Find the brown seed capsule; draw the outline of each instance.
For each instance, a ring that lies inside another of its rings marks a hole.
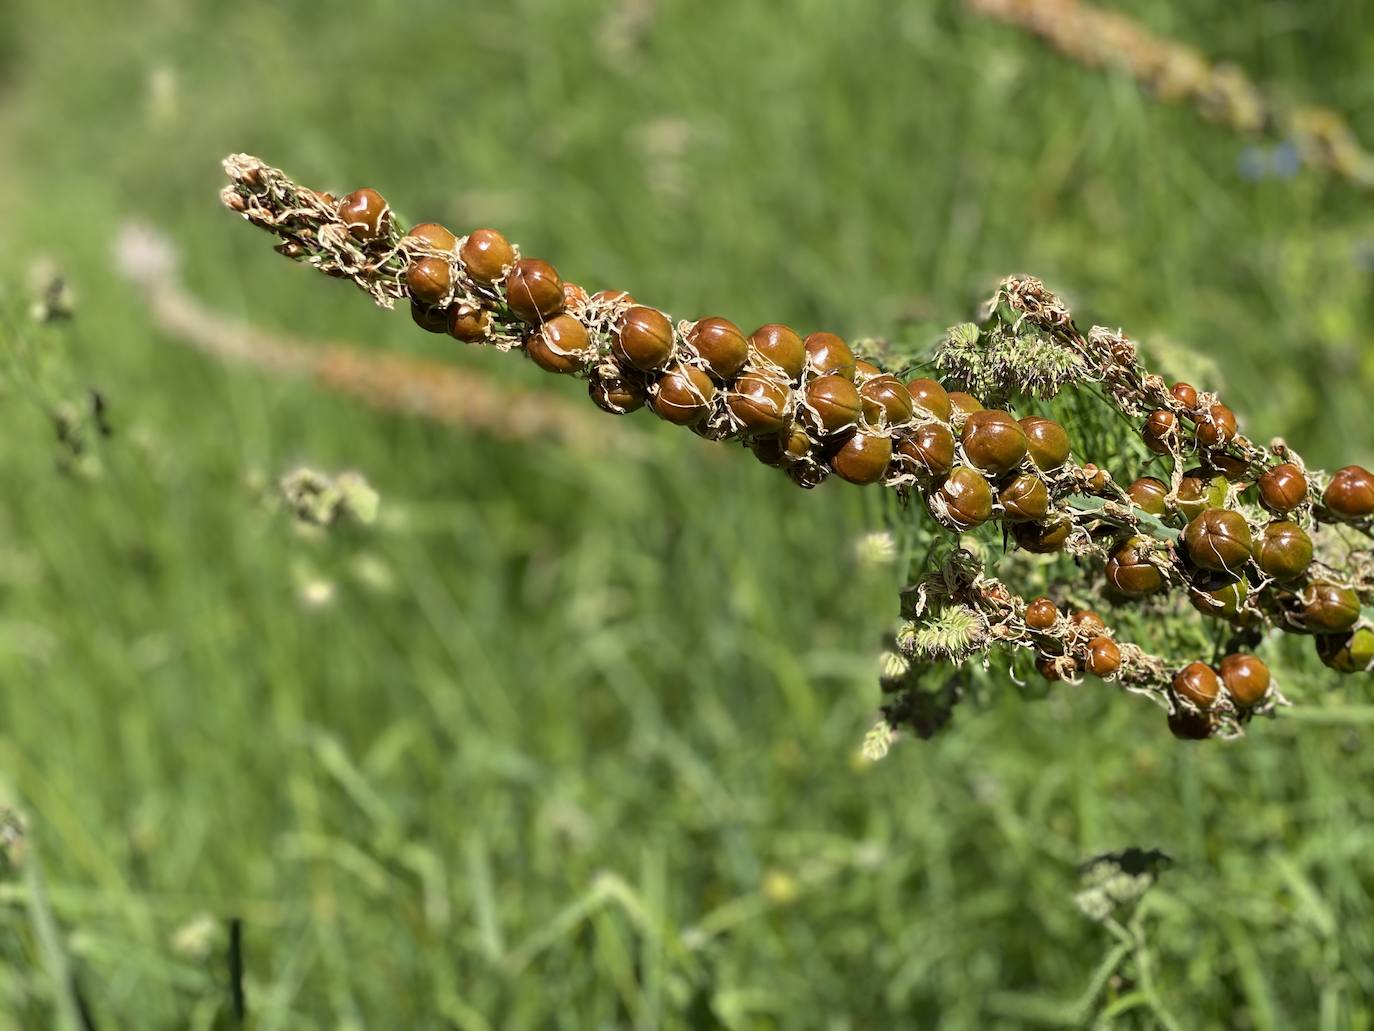
[[[1374,514],[1374,474],[1359,466],[1353,465],[1338,470],[1333,476],[1323,496],[1326,507],[1339,518],[1349,520],[1361,519]]]
[[[618,360],[643,371],[652,371],[662,368],[669,363],[674,351],[674,337],[672,327],[667,317],[661,311],[636,304],[625,311],[612,344],[612,352]]]
[[[1035,474],[1027,472],[1015,475],[999,491],[998,499],[1005,511],[1006,518],[1011,521],[1033,521],[1042,519],[1048,514],[1050,503],[1048,491],[1043,481]]]
[[[365,188],[349,194],[339,201],[336,210],[338,215],[355,238],[364,241],[371,241],[382,235],[389,226],[390,212],[387,203],[376,190]]]
[[[476,343],[486,339],[490,321],[490,315],[485,309],[473,307],[464,303],[458,303],[449,307],[446,328],[448,333],[457,339],[467,343]]]
[[[1105,569],[1106,579],[1116,591],[1129,598],[1140,598],[1157,592],[1165,586],[1165,578],[1160,569],[1149,561],[1145,538],[1133,537],[1122,544],[1107,561]]]
[[[986,479],[976,470],[966,466],[955,467],[934,497],[943,502],[942,506],[932,506],[932,514],[947,528],[961,532],[977,527],[990,519],[992,514],[993,496]]]
[[[1179,512],[1190,520],[1209,508],[1219,507],[1225,501],[1226,489],[1224,480],[1207,476],[1203,470],[1195,469],[1187,471],[1181,480],[1175,500],[1175,504]]]
[[[854,381],[860,386],[872,378],[883,375],[882,369],[870,362],[856,357],[854,375]]]
[[[457,240],[453,233],[439,223],[427,222],[412,227],[403,238],[403,242],[410,242],[423,247],[451,254],[456,248]]]
[[[413,300],[423,305],[433,306],[445,303],[452,288],[452,271],[448,260],[439,257],[427,256],[418,258],[410,263],[406,272],[407,286]]]
[[[835,334],[826,332],[817,332],[809,335],[804,342],[806,354],[806,367],[816,376],[838,375],[853,380],[855,366],[855,356],[844,340]]]
[[[679,425],[691,425],[701,420],[709,410],[715,389],[708,375],[696,367],[683,364],[678,364],[665,373],[658,381],[650,403],[655,413],[667,421]]]
[[[1198,419],[1197,428],[1197,441],[1203,448],[1216,449],[1226,446],[1237,434],[1237,423],[1234,413],[1225,405],[1217,403],[1210,406],[1205,414]]]
[[[1127,493],[1134,505],[1146,512],[1156,516],[1163,516],[1167,509],[1168,485],[1155,477],[1143,477],[1133,482],[1127,489]]]
[[[1228,693],[1237,706],[1248,708],[1260,702],[1268,692],[1271,681],[1271,674],[1266,664],[1254,656],[1241,654],[1229,654],[1221,662],[1219,668],[1221,679]]]
[[[445,333],[447,326],[447,315],[445,310],[418,304],[412,300],[410,308],[412,319],[420,327],[431,333]]]
[[[857,388],[846,378],[836,375],[815,378],[807,385],[805,402],[813,414],[819,430],[822,434],[834,434],[853,427],[861,415],[861,399]]]
[[[1070,442],[1067,434],[1061,425],[1050,419],[1037,416],[1030,416],[1020,420],[1020,424],[1026,435],[1029,454],[1035,465],[1043,471],[1051,471],[1059,468],[1067,461],[1070,451]]]
[[[1198,393],[1193,386],[1185,382],[1180,382],[1173,385],[1170,392],[1174,399],[1179,402],[1182,406],[1190,411],[1196,409],[1198,402]]]
[[[801,375],[806,363],[806,351],[804,343],[795,331],[783,324],[767,324],[755,330],[749,337],[749,343],[753,354],[766,368],[770,365],[780,370],[788,379],[795,379]]]
[[[1240,481],[1249,477],[1250,463],[1244,459],[1238,458],[1221,451],[1214,451],[1207,454],[1205,458],[1206,466],[1216,473],[1231,481]]]
[[[1111,482],[1111,476],[1108,471],[1092,463],[1085,463],[1082,467],[1082,474],[1086,490],[1092,493],[1099,494],[1104,493]]]
[[[482,285],[493,286],[505,278],[507,269],[515,263],[514,249],[504,235],[493,229],[477,229],[468,235],[463,242],[459,252],[460,260],[469,278]]]
[[[1052,600],[1047,597],[1040,597],[1027,604],[1024,615],[1024,619],[1028,627],[1037,631],[1045,631],[1051,629],[1059,619],[1059,610]]]
[[[1244,517],[1238,512],[1226,509],[1208,509],[1190,521],[1183,533],[1183,542],[1190,558],[1199,568],[1221,572],[1239,572],[1250,557],[1252,539],[1249,527]]]
[[[1303,575],[1311,564],[1314,552],[1311,539],[1299,525],[1290,521],[1277,521],[1266,526],[1261,539],[1254,545],[1254,557],[1261,570],[1277,580],[1285,581],[1295,579]]]
[[[1297,616],[1299,626],[1309,632],[1324,634],[1342,633],[1351,629],[1360,618],[1360,599],[1354,590],[1332,583],[1323,582],[1310,585],[1298,595],[1299,608]]]
[[[794,422],[779,438],[783,443],[783,458],[788,461],[799,461],[810,456],[816,445],[807,432],[801,426]]]
[[[620,415],[635,411],[644,405],[646,397],[643,385],[634,379],[616,374],[604,375],[599,374],[592,377],[589,383],[589,394],[593,402],[604,411],[610,414]]]
[[[951,416],[952,408],[948,393],[937,381],[927,378],[916,378],[907,383],[907,390],[917,414],[948,422]]]
[[[1278,515],[1284,515],[1300,507],[1307,500],[1308,486],[1307,477],[1299,467],[1291,463],[1283,463],[1268,470],[1258,480],[1258,490],[1261,503],[1271,512]]]
[[[775,435],[783,430],[787,422],[791,393],[788,385],[775,377],[757,373],[748,373],[738,378],[733,391],[726,395],[726,404],[731,413],[742,423],[748,432],[754,435]]]
[[[1105,678],[1115,673],[1121,665],[1121,653],[1117,644],[1109,638],[1100,635],[1089,643],[1086,664],[1088,671],[1099,677]]]
[[[590,301],[599,304],[614,304],[633,305],[637,303],[632,295],[625,291],[613,290],[601,290],[591,295]]]
[[[987,473],[1000,476],[1019,466],[1027,454],[1028,444],[1025,432],[1020,425],[1009,413],[999,410],[981,410],[968,415],[960,440],[971,464]]]
[[[1220,693],[1221,683],[1212,668],[1201,662],[1194,662],[1183,668],[1173,679],[1173,690],[1177,696],[1191,703],[1199,709],[1206,710],[1212,707]]]
[[[1017,545],[1024,550],[1033,554],[1050,554],[1060,551],[1070,536],[1071,524],[1066,518],[1055,522],[1017,523],[1012,525],[1012,535]]]
[[[944,424],[930,423],[918,427],[899,441],[898,448],[899,453],[913,460],[921,471],[934,478],[944,476],[952,469],[955,455],[955,442],[951,432]]]
[[[1081,609],[1075,611],[1070,618],[1074,626],[1086,633],[1091,633],[1095,636],[1100,635],[1106,630],[1105,622],[1099,614],[1091,610]]]
[[[912,402],[904,384],[894,376],[884,374],[868,379],[859,389],[864,419],[871,427],[882,428],[901,425],[911,420],[913,412]]]
[[[565,281],[562,286],[563,294],[564,308],[581,307],[588,302],[589,296],[586,290],[578,284]]]
[[[719,317],[709,317],[697,321],[687,333],[687,341],[707,365],[710,372],[720,380],[729,380],[736,376],[744,366],[749,356],[748,342],[740,330],[732,321]]]
[[[892,456],[892,439],[885,435],[859,431],[849,438],[832,457],[830,464],[834,472],[849,482],[862,485],[878,482],[884,475]]]
[[[519,259],[506,275],[507,304],[516,316],[527,322],[539,322],[561,311],[563,303],[562,281],[553,265],[540,259]]]
[[[950,422],[956,431],[962,430],[969,415],[983,410],[982,404],[969,393],[958,391],[950,391],[947,395],[951,408]]]
[[[584,360],[579,353],[588,347],[590,342],[587,330],[581,322],[569,315],[563,314],[554,317],[532,332],[526,341],[526,351],[535,364],[547,371],[562,374],[571,374],[583,367]]]
[[[1351,632],[1318,636],[1315,641],[1318,654],[1324,664],[1333,670],[1349,674],[1374,671],[1374,629],[1361,627]]]
[[[1157,454],[1169,454],[1178,441],[1179,421],[1172,411],[1161,409],[1151,413],[1142,429],[1142,437],[1148,449]]]
[[[1204,615],[1233,622],[1246,621],[1242,619],[1243,607],[1248,596],[1248,585],[1245,579],[1218,573],[1205,573],[1198,576],[1189,586],[1189,601],[1195,609]]]
[[[1211,736],[1212,728],[1212,721],[1208,713],[1183,707],[1179,707],[1166,718],[1172,735],[1181,740],[1204,740]]]
[[[1036,667],[1039,673],[1047,680],[1054,682],[1069,680],[1078,672],[1078,663],[1074,658],[1067,656],[1055,656],[1041,655],[1036,658]]]

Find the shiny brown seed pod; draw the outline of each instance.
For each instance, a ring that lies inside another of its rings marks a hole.
[[[386,201],[376,190],[365,188],[350,193],[338,202],[336,212],[354,237],[363,241],[371,241],[385,234],[390,222],[390,212]]]
[[[564,281],[562,288],[563,292],[564,308],[581,307],[589,301],[589,295],[585,288],[575,283]]]
[[[1244,605],[1248,596],[1248,585],[1245,579],[1218,573],[1203,573],[1189,585],[1189,602],[1196,610],[1206,616],[1234,622],[1241,619]]]
[[[1043,471],[1052,471],[1064,465],[1070,455],[1070,442],[1067,434],[1061,425],[1053,420],[1038,416],[1028,416],[1019,421],[1027,439],[1028,452],[1034,464]]]
[[[407,287],[413,300],[422,305],[433,306],[441,304],[448,299],[453,283],[451,266],[446,259],[432,256],[424,256],[412,261],[407,268],[406,275]]]
[[[1198,392],[1193,386],[1185,382],[1177,382],[1170,389],[1171,396],[1185,408],[1191,411],[1197,408],[1198,402]]]
[[[732,321],[719,317],[707,317],[696,322],[688,332],[686,340],[706,364],[711,374],[724,381],[734,378],[744,366],[749,357],[749,345],[741,330]]]
[[[968,416],[976,412],[984,410],[981,402],[970,394],[960,391],[950,391],[947,395],[951,408],[950,422],[956,431],[962,430],[966,423]]]
[[[1108,471],[1092,463],[1085,463],[1082,467],[1084,485],[1087,491],[1097,494],[1105,492],[1111,482],[1111,476]]]
[[[815,443],[803,427],[794,422],[779,438],[783,443],[783,458],[788,461],[799,461],[809,456],[815,448]]]
[[[547,371],[562,374],[571,374],[581,369],[585,363],[579,352],[586,349],[590,342],[588,332],[581,322],[569,315],[563,314],[554,317],[532,332],[526,340],[526,351],[535,364]]]
[[[831,473],[828,466],[815,462],[795,462],[785,466],[786,473],[792,482],[803,489],[813,489],[825,481]]]
[[[870,379],[884,374],[880,368],[871,362],[856,357],[855,363],[854,378],[856,384],[861,385]]]
[[[1264,662],[1252,655],[1240,654],[1231,654],[1224,657],[1219,666],[1220,677],[1228,693],[1237,706],[1249,708],[1261,701],[1268,692],[1271,682],[1270,670]]]
[[[759,373],[748,373],[738,378],[732,391],[726,395],[727,408],[749,433],[755,435],[775,435],[782,431],[787,423],[791,398],[791,391],[788,385],[777,378]]]
[[[784,465],[784,445],[781,435],[775,435],[768,437],[749,438],[745,444],[746,448],[751,451],[760,462],[771,467],[780,467]]]
[[[1260,539],[1254,546],[1254,558],[1263,572],[1277,580],[1286,581],[1301,577],[1307,570],[1312,562],[1314,551],[1310,536],[1297,524],[1290,521],[1277,521],[1266,526]]]
[[[806,349],[800,336],[789,327],[781,324],[767,324],[755,330],[750,336],[748,341],[753,355],[766,366],[771,365],[780,370],[788,379],[796,379],[801,375],[806,363]]]
[[[1178,441],[1179,423],[1177,416],[1171,411],[1164,409],[1151,412],[1142,429],[1141,434],[1147,448],[1157,454],[1169,454]]]
[[[418,304],[412,300],[410,307],[411,316],[416,325],[430,333],[445,333],[447,326],[447,314],[444,309]]]
[[[403,242],[409,241],[423,247],[451,254],[456,248],[457,240],[453,233],[441,224],[432,222],[425,222],[412,227],[405,235]]]
[[[1105,620],[1094,610],[1081,609],[1075,611],[1070,618],[1071,623],[1083,632],[1092,633],[1096,636],[1102,634],[1106,629]]]
[[[1114,674],[1120,667],[1122,659],[1119,646],[1111,639],[1104,636],[1099,636],[1090,642],[1085,663],[1089,672],[1099,677],[1104,678]]]
[[[992,491],[983,475],[976,470],[966,466],[955,467],[935,496],[942,501],[945,514],[939,515],[932,506],[932,513],[947,528],[961,532],[974,528],[988,521],[992,517],[993,503]]]
[[[1243,459],[1232,456],[1221,451],[1207,453],[1206,464],[1214,473],[1218,474],[1231,481],[1238,482],[1246,479],[1250,473],[1250,463]]]
[[[1330,668],[1339,672],[1350,674],[1374,671],[1374,629],[1362,627],[1350,632],[1317,636],[1315,640],[1317,652],[1323,663]]]
[[[901,425],[910,421],[913,414],[913,404],[905,386],[897,377],[885,374],[868,379],[859,389],[864,419],[871,427],[882,428]]]
[[[659,370],[668,364],[674,353],[674,338],[672,326],[665,314],[650,307],[635,305],[624,312],[612,344],[612,352],[618,360],[642,371]]]
[[[1129,598],[1144,597],[1157,592],[1165,586],[1165,577],[1159,568],[1149,561],[1145,538],[1134,537],[1121,544],[1107,561],[1105,569],[1106,579],[1117,592]]]
[[[1220,694],[1221,683],[1214,670],[1203,662],[1194,662],[1186,666],[1175,675],[1172,686],[1175,694],[1200,709],[1207,710],[1211,708]]]
[[[816,421],[818,430],[823,434],[832,434],[844,431],[856,425],[861,415],[861,400],[858,390],[852,382],[842,376],[833,375],[815,378],[807,385],[805,401]]]
[[[614,290],[600,290],[591,295],[591,302],[602,304],[614,304],[633,305],[637,303],[634,297],[626,291]]]
[[[606,375],[598,374],[591,378],[588,385],[589,395],[594,403],[605,412],[616,415],[623,415],[637,410],[645,404],[646,394],[642,383],[628,377],[615,374]]]
[[[459,251],[459,258],[467,275],[474,281],[485,286],[494,286],[505,278],[507,269],[515,263],[514,249],[506,237],[496,229],[476,229],[465,238]]]
[[[707,374],[694,366],[678,364],[665,373],[657,382],[650,404],[655,413],[667,421],[679,425],[690,425],[699,422],[708,412],[716,390]]]
[[[1071,680],[1078,670],[1078,662],[1073,657],[1040,655],[1036,660],[1036,667],[1041,676],[1052,682]]]
[[[953,435],[946,425],[936,423],[930,423],[918,427],[900,439],[898,446],[899,453],[914,461],[921,471],[933,478],[945,476],[953,467],[955,456],[955,443]]]
[[[1169,488],[1163,481],[1153,477],[1140,477],[1127,488],[1127,494],[1135,506],[1152,515],[1163,516],[1167,512]]]
[[[1167,717],[1168,726],[1173,736],[1181,740],[1203,740],[1210,737],[1213,729],[1211,718],[1208,713],[1183,707],[1179,707]]]
[[[1236,437],[1237,431],[1237,422],[1234,414],[1225,404],[1215,403],[1198,419],[1196,433],[1198,442],[1203,448],[1216,449],[1223,447]]]
[[[1006,518],[1011,521],[1034,521],[1043,519],[1048,514],[1050,503],[1048,491],[1043,481],[1033,473],[1025,472],[1014,476],[999,490],[998,499],[1004,509]]]
[[[1024,620],[1030,629],[1038,631],[1045,631],[1050,629],[1057,623],[1059,616],[1059,610],[1053,601],[1047,597],[1040,597],[1027,604],[1025,609]]]
[[[1207,509],[1220,507],[1224,503],[1227,493],[1225,480],[1219,477],[1210,476],[1205,470],[1199,469],[1187,470],[1181,480],[1175,500],[1176,507],[1181,514],[1191,520]]]
[[[980,410],[969,415],[962,430],[961,441],[966,455],[971,464],[987,473],[1000,476],[1019,466],[1026,456],[1028,448],[1026,433],[1019,424],[1009,413],[999,410]]]
[[[1298,596],[1298,625],[1309,632],[1325,634],[1343,633],[1354,627],[1360,616],[1360,599],[1354,590],[1332,583],[1322,582],[1309,585]]]
[[[485,309],[473,307],[463,302],[451,306],[447,311],[446,329],[451,336],[465,343],[476,343],[485,339],[490,325],[490,314]]]
[[[835,334],[826,332],[816,332],[805,337],[806,367],[816,376],[838,375],[853,380],[855,365],[855,356],[844,340]]]
[[[536,323],[557,314],[563,307],[563,284],[554,266],[541,259],[519,259],[506,275],[507,304],[516,316],[527,322]]]
[[[1268,470],[1259,478],[1257,486],[1261,504],[1269,511],[1277,515],[1285,515],[1300,507],[1307,499],[1309,483],[1305,474],[1296,464],[1283,463]]]
[[[1360,466],[1352,465],[1338,470],[1333,476],[1323,496],[1325,506],[1339,518],[1350,520],[1362,519],[1374,514],[1374,474]]]
[[[947,423],[951,419],[952,407],[948,394],[940,383],[928,378],[914,378],[907,383],[906,388],[912,400],[914,410],[919,415],[934,418]]]
[[[834,472],[850,483],[864,485],[878,482],[884,475],[892,457],[892,442],[890,436],[860,431],[848,438],[831,459],[830,464]]]
[[[1252,539],[1248,523],[1239,512],[1226,509],[1208,509],[1189,522],[1182,535],[1183,542],[1193,563],[1200,568],[1220,572],[1239,572],[1251,556]]]
[[[1062,550],[1070,535],[1071,523],[1066,518],[1053,522],[1017,523],[1012,525],[1012,536],[1018,546],[1031,554],[1051,554]]]

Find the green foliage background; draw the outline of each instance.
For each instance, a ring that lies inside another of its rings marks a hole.
[[[349,288],[287,265],[216,204],[221,156],[244,149],[322,188],[379,187],[408,219],[496,225],[587,287],[622,287],[671,311],[869,335],[956,323],[1004,272],[1030,271],[1065,293],[1086,321],[1118,323],[1178,369],[1205,355],[1253,436],[1282,433],[1318,465],[1374,464],[1371,198],[1317,172],[1249,182],[1236,171],[1245,140],[1145,97],[1126,79],[1073,68],[1010,29],[975,20],[952,1],[895,3],[530,0],[367,4],[14,1],[0,25],[0,272],[5,286],[0,434],[0,779],[29,820],[29,864],[0,884],[0,1028],[42,1027],[83,1001],[98,1027],[231,1027],[225,922],[242,917],[250,1027],[1026,1027],[1368,1027],[1374,1019],[1374,760],[1368,678],[1336,679],[1296,647],[1269,654],[1298,710],[1231,746],[1186,747],[1168,737],[1158,711],[1095,683],[1029,700],[1008,682],[931,743],[906,742],[874,767],[853,758],[876,707],[875,654],[895,614],[899,570],[864,571],[851,544],[881,517],[875,494],[837,486],[805,495],[742,454],[632,416],[623,452],[517,445],[371,413],[302,386],[212,364],[163,337],[112,265],[111,242],[124,219],[147,219],[174,237],[188,286],[216,310],[262,327],[432,353],[503,380],[580,397],[523,362],[430,339]],[[1337,106],[1374,142],[1374,16],[1366,3],[1131,4],[1149,23],[1240,65],[1285,96]],[[383,497],[378,524],[305,537],[255,489],[298,464],[362,471]],[[1162,848],[1175,860],[1133,925],[1114,934],[1074,908],[1079,861],[1127,845]],[[43,399],[79,400],[92,385],[108,399],[115,432],[83,460],[92,475],[63,474]],[[61,264],[80,295],[76,321],[53,331],[24,322],[26,269],[43,255]],[[330,604],[303,604],[303,583],[332,582]]]

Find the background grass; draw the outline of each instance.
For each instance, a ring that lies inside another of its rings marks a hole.
[[[0,408],[0,775],[30,822],[27,866],[0,887],[0,1027],[40,1027],[84,1004],[97,1027],[232,1026],[227,924],[241,918],[249,1024],[255,1027],[915,1026],[1368,1027],[1374,1017],[1374,812],[1368,678],[1336,679],[1298,647],[1269,654],[1300,710],[1231,746],[1182,747],[1151,707],[1092,684],[1032,701],[1008,684],[931,743],[906,742],[875,767],[853,761],[877,702],[874,657],[895,612],[900,573],[859,568],[850,546],[880,515],[873,493],[838,487],[804,495],[742,454],[634,417],[623,453],[514,445],[372,413],[297,385],[210,364],[160,335],[110,260],[121,222],[145,218],[174,236],[189,286],[214,308],[264,327],[436,353],[505,381],[578,395],[525,363],[428,339],[345,286],[286,265],[216,204],[221,156],[246,149],[323,188],[379,187],[408,219],[496,225],[588,287],[622,287],[669,310],[864,335],[961,320],[999,274],[1028,270],[1067,294],[1085,319],[1121,324],[1179,370],[1204,359],[1256,438],[1284,432],[1316,464],[1374,463],[1370,199],[1318,173],[1251,182],[1236,171],[1246,141],[1144,97],[1128,81],[1071,67],[1010,29],[972,20],[954,3],[511,0],[496,5],[17,1],[0,24],[0,255],[8,362]],[[1286,96],[1339,106],[1374,141],[1374,17],[1365,3],[1137,4],[1147,22],[1241,65]],[[383,496],[378,524],[306,536],[263,500],[263,485],[300,463],[363,472]],[[1136,843],[1175,858],[1131,926],[1112,933],[1074,908],[1078,861]],[[65,475],[39,397],[80,403],[88,386],[107,397],[114,432]],[[77,320],[54,330],[23,322],[25,270],[43,255],[57,261],[80,293]]]

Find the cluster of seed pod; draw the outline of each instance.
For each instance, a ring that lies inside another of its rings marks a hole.
[[[1129,14],[1072,0],[965,0],[971,11],[1018,27],[1039,38],[1070,59],[1092,68],[1107,66],[1120,68],[1162,99],[1188,101],[1206,117],[1242,133],[1279,132],[1291,140],[1305,164],[1327,169],[1365,188],[1374,187],[1374,156],[1365,150],[1342,115],[1325,107],[1290,107],[1276,102],[1236,66],[1212,63],[1190,46],[1157,34]]]
[[[1101,330],[1079,335],[1066,309],[1034,279],[1012,278],[999,293],[1017,314],[1077,350],[1113,402],[1126,413],[1148,413],[1142,435],[1147,447],[1180,463],[1185,449],[1201,453],[1199,469],[1163,480],[1140,479],[1123,492],[1105,469],[1072,461],[1070,437],[1059,423],[1040,416],[1019,417],[927,377],[902,380],[861,357],[833,332],[802,333],[773,322],[748,333],[721,315],[680,322],[622,292],[588,293],[541,259],[526,257],[496,229],[478,229],[461,237],[433,222],[403,232],[380,193],[364,188],[339,199],[299,187],[277,170],[240,154],[225,163],[232,181],[222,196],[227,206],[284,239],[278,251],[355,281],[382,304],[407,298],[416,324],[470,343],[521,350],[544,371],[586,379],[591,399],[604,411],[621,416],[645,406],[660,418],[713,440],[735,440],[806,488],[833,476],[857,484],[881,483],[923,501],[936,522],[957,534],[996,520],[1024,552],[1096,558],[1114,595],[1139,599],[1181,585],[1207,613],[1318,634],[1319,650],[1332,668],[1356,670],[1370,666],[1374,631],[1361,625],[1361,593],[1374,593],[1374,574],[1357,589],[1313,558],[1303,522],[1338,519],[1368,532],[1374,501],[1374,477],[1355,466],[1339,472],[1316,497],[1298,460],[1273,463],[1274,450],[1259,448],[1238,434],[1234,414],[1214,396],[1181,384],[1171,389],[1139,368],[1131,342]],[[1180,689],[1178,678],[1199,664],[1176,669],[1132,646],[1118,647],[1106,632],[1056,651],[1027,618],[1022,629],[1043,641],[1041,671],[1060,678],[1081,669],[1131,685],[1148,685],[1172,713],[1223,712],[1235,725],[1257,709],[1264,693],[1251,700],[1246,688],[1212,692],[1224,705],[1203,706],[1206,689]],[[1260,468],[1255,488],[1263,504],[1283,518],[1257,530],[1234,503]],[[1242,654],[1251,673],[1263,664]]]

